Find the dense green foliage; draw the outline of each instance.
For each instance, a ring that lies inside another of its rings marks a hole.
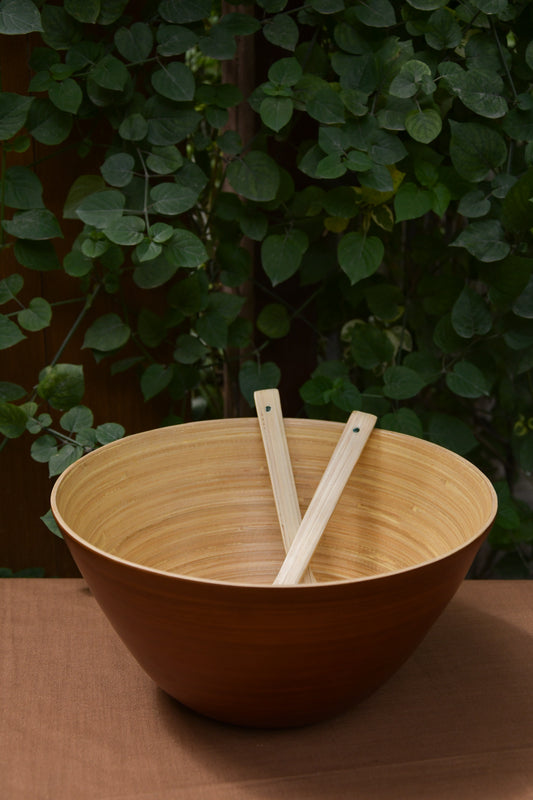
[[[254,390],[280,383],[280,366],[264,356],[272,339],[290,341],[295,318],[307,321],[317,366],[301,387],[302,411],[314,417],[344,419],[353,407],[378,413],[380,426],[431,439],[471,459],[494,479],[501,505],[491,542],[527,575],[533,539],[533,513],[516,489],[533,470],[533,13],[532,3],[501,0],[408,0],[305,0],[300,6],[283,0],[258,0],[244,13],[214,9],[211,0],[163,0],[146,3],[144,15],[130,17],[127,0],[67,0],[59,5],[21,0],[0,0],[0,36],[41,32],[31,56],[32,77],[27,94],[0,93],[2,248],[13,248],[20,270],[0,281],[0,348],[7,348],[53,323],[53,299],[37,297],[17,306],[26,270],[63,270],[72,280],[72,297],[84,296],[78,326],[98,291],[110,294],[116,307],[86,327],[84,343],[107,370],[138,370],[143,399],[167,393],[170,421],[181,419],[192,407],[194,416],[219,415],[223,368],[237,375],[241,392],[251,404]],[[122,434],[120,425],[97,426],[84,402],[82,367],[61,363],[60,355],[38,376],[36,393],[5,380],[1,384],[0,431],[7,438],[36,433],[31,454],[55,475],[86,450]],[[79,220],[79,233],[61,264],[53,244],[62,234],[62,222],[43,204],[41,184],[29,165],[5,168],[8,151],[23,152],[33,140],[60,150],[83,122],[80,151],[101,150],[99,174],[78,174],[65,200],[63,218]],[[237,37],[253,37],[270,58],[262,80],[249,97],[221,78],[220,64],[235,57]],[[245,99],[256,116],[256,136],[249,142],[227,126],[229,111]],[[148,296],[164,287],[166,307],[125,309],[126,288],[133,283]],[[253,321],[242,316],[246,281],[270,297]],[[289,283],[298,285],[302,301],[294,308],[283,289]]]

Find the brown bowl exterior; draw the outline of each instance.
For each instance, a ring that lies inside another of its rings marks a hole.
[[[219,720],[248,726],[283,727],[315,722],[342,711],[377,689],[409,656],[457,590],[494,518],[497,503],[490,483],[474,466],[445,449],[399,434],[375,430],[349,482],[312,561],[313,572],[322,583],[289,587],[270,585],[284,555],[256,419],[194,423],[139,434],[101,448],[70,467],[55,484],[51,506],[77,564],[112,625],[141,666],[161,688],[191,708]],[[285,421],[298,493],[305,510],[343,427],[339,424],[304,420]]]

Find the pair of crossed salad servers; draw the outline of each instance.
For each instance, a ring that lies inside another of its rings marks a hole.
[[[301,582],[314,584],[315,580],[308,565],[347,482],[374,428],[378,417],[361,411],[353,411],[347,421],[331,457],[302,520],[294,479],[283,419],[278,389],[266,389],[254,392],[254,399],[266,456],[286,556],[273,585],[291,585]]]

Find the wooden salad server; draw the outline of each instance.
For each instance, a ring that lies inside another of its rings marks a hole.
[[[301,515],[287,441],[284,424],[279,393],[277,389],[266,389],[254,392],[254,399],[266,456],[284,548],[288,552],[301,523]],[[302,570],[302,582],[309,583],[316,582],[311,571],[308,567]]]
[[[288,585],[297,584],[304,573],[355,465],[361,454],[377,420],[374,415],[354,410],[349,418],[322,477],[275,580],[273,585]]]

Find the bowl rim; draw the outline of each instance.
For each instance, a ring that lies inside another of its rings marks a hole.
[[[172,429],[194,426],[207,426],[218,423],[228,423],[228,418],[203,420],[147,430],[128,435],[100,447],[83,456],[68,466],[56,480],[52,488],[50,500],[52,513],[60,529],[81,547],[129,569],[137,570],[147,575],[164,577],[168,579],[221,587],[269,590],[289,590],[311,591],[321,587],[360,584],[412,572],[447,559],[472,545],[480,536],[487,535],[494,522],[498,508],[498,499],[494,486],[487,476],[472,462],[455,452],[438,444],[403,433],[380,428],[374,429],[378,435],[402,440],[416,440],[429,450],[446,453],[448,458],[456,459],[463,467],[470,469],[485,486],[492,501],[490,512],[486,522],[470,537],[463,543],[441,555],[404,568],[377,573],[372,575],[328,581],[282,585],[251,582],[232,581],[204,578],[150,567],[112,554],[89,542],[74,531],[63,518],[58,508],[57,497],[64,480],[79,467],[80,463],[98,456],[105,449],[119,447],[125,442],[152,434],[155,431],[168,431]],[[340,433],[344,423],[327,420],[318,420],[303,418],[285,418],[291,423],[311,423],[326,426],[336,426]],[[258,422],[257,418],[251,417],[231,418],[231,422]]]

